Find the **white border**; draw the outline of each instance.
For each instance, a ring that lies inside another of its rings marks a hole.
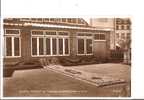
[[[140,77],[144,76],[144,62],[143,64],[144,47],[142,44],[144,41],[143,36],[144,38],[144,22],[144,15],[142,11],[144,8],[143,4],[143,0],[90,0],[49,0],[42,0],[44,1],[38,0],[2,0],[2,7],[1,28],[1,32],[3,35],[3,28],[2,21],[3,23],[3,18],[8,17],[56,17],[54,16],[61,17],[79,17],[88,18],[92,17],[96,18],[103,17],[101,18],[108,17],[106,18],[117,17],[133,17],[132,20],[132,97],[128,98],[120,98],[122,97],[117,98],[105,97],[107,98],[101,97],[91,97],[93,98],[87,97],[81,97],[81,99],[127,99],[140,98],[144,98],[144,79]],[[1,45],[3,48],[3,39],[1,34]],[[37,98],[30,97],[28,98],[35,99],[48,99],[46,98]],[[63,97],[64,98],[49,98],[52,99],[67,99]],[[74,97],[70,97],[70,99],[78,99],[80,98]],[[1,87],[3,87],[3,80],[2,78]],[[19,97],[15,98],[15,97],[12,99],[20,99]],[[2,62],[4,60],[1,60],[1,64]],[[1,94],[1,96],[3,92],[2,90]],[[21,97],[21,99],[25,99],[23,98]],[[3,50],[4,49],[0,50],[3,51]],[[1,69],[2,71],[2,66]]]

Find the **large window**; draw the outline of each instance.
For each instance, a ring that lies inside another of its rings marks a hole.
[[[4,33],[5,39],[5,56],[8,57],[19,57],[20,55],[20,30],[16,29],[5,29],[5,35]]]
[[[57,55],[55,56],[64,55],[68,55],[69,53],[69,36],[67,32],[59,32],[53,31],[35,30],[37,31],[32,31],[32,55],[35,56],[47,56],[52,55],[50,56]],[[40,33],[42,34],[37,34]]]
[[[78,55],[83,55],[92,54],[92,52],[93,50],[92,51],[93,47],[92,49],[93,44],[92,39],[93,41],[93,37],[92,34],[88,33],[78,33],[77,40],[77,51]]]

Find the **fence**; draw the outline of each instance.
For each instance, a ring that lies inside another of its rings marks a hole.
[[[124,56],[124,51],[122,50],[111,50],[110,53],[110,58],[111,62],[123,62]]]

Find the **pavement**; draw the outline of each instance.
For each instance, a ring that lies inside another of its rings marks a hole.
[[[59,65],[52,65],[46,66],[43,68],[54,71],[55,72],[60,73],[67,76],[80,80],[89,84],[91,84],[97,86],[103,86],[119,84],[123,84],[129,82],[130,82],[130,67],[129,65],[119,64],[114,64],[111,63],[107,64],[102,64],[86,65],[76,66],[66,67]]]
[[[130,66],[121,64],[114,64],[110,63],[108,64],[102,64],[84,65],[68,67],[69,66],[54,65],[44,66],[44,68],[40,69],[21,70],[15,71],[12,77],[10,77],[4,78],[3,83],[3,93],[4,97],[54,97],[58,97],[56,96],[63,97],[114,97],[123,96],[125,97],[130,96],[130,87],[126,87],[127,83],[126,82],[130,81],[130,73],[131,69]]]

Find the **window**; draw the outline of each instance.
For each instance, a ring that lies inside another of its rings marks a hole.
[[[55,20],[55,18],[50,18],[50,21],[54,22]]]
[[[56,35],[56,32],[48,31],[44,32],[47,34],[45,35]]]
[[[119,33],[116,33],[116,38],[119,39]]]
[[[6,56],[12,56],[12,38],[10,37],[6,37]]]
[[[116,25],[116,29],[119,30],[119,25]]]
[[[57,40],[58,39],[54,38],[52,40],[52,51],[53,49],[52,54],[55,55],[57,54]]]
[[[131,29],[130,28],[130,25],[127,25],[127,30]]]
[[[132,38],[130,37],[130,33],[127,33],[127,39],[128,39]]]
[[[94,37],[95,40],[105,40],[105,34],[95,34]]]
[[[91,54],[92,52],[92,39],[86,39],[86,50],[87,54]]]
[[[32,31],[32,35],[43,35],[43,31]]]
[[[122,26],[121,24],[121,29],[124,30],[125,29],[123,24]]]
[[[29,18],[20,18],[20,21],[31,21],[31,19]]]
[[[44,20],[43,18],[44,22],[49,22],[51,20],[48,18],[44,18]]]
[[[84,39],[78,39],[78,54],[84,54]]]
[[[62,22],[66,22],[67,21],[66,18],[62,18]]]
[[[78,24],[85,24],[85,21],[82,19],[78,19]]]
[[[86,33],[78,33],[77,36],[77,51],[78,55],[83,55],[92,54],[92,50],[93,42],[92,43],[93,38],[92,34]]]
[[[60,38],[59,41],[59,54],[63,54],[63,39]]]
[[[57,55],[65,55],[69,54],[69,38],[68,38],[69,36],[67,32],[61,32],[42,30],[44,31],[39,31],[35,30],[37,31],[32,31],[32,55],[35,56],[42,56]],[[43,34],[41,35],[37,34],[39,33]]]
[[[67,38],[65,40],[65,54],[69,54],[69,42]]]
[[[5,36],[4,34],[5,38],[5,56],[8,57],[19,57],[20,55],[20,34],[19,36],[20,30],[16,29],[6,29],[5,32]]]
[[[32,38],[32,53],[33,55],[37,55],[37,38]]]
[[[122,39],[125,39],[125,33],[122,33],[121,36]]]
[[[50,39],[51,38],[46,38],[46,55],[50,55],[51,54],[51,50],[50,47],[51,49]]]
[[[43,41],[44,43],[44,38],[39,38],[39,55],[44,55],[44,48]]]

